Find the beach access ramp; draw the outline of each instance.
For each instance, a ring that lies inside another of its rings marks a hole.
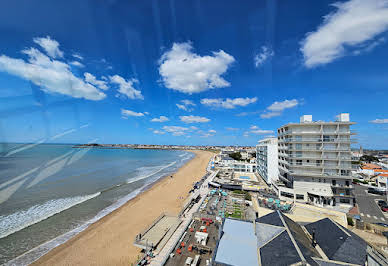
[[[152,248],[158,250],[162,248],[177,228],[181,223],[181,219],[176,216],[163,213],[149,226],[146,229],[136,236],[134,243],[134,245],[145,250]]]

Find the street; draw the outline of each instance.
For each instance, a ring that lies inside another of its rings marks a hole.
[[[388,214],[384,214],[380,209],[375,200],[383,200],[387,201],[386,196],[371,194],[367,192],[367,187],[359,185],[355,185],[355,193],[356,201],[358,205],[360,214],[362,220],[369,223],[388,223]]]

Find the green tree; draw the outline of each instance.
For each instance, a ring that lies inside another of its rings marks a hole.
[[[229,154],[229,157],[234,158],[232,159],[236,160],[240,161],[242,157],[240,152],[237,152]]]

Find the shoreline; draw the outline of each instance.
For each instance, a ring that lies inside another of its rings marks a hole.
[[[183,165],[174,173],[166,175],[145,186],[133,197],[114,210],[89,225],[83,230],[64,242],[50,250],[45,254],[33,262],[32,265],[47,265],[58,264],[62,265],[77,264],[114,264],[128,264],[135,261],[141,250],[132,244],[136,234],[146,227],[157,217],[163,212],[178,213],[188,195],[193,183],[201,178],[206,172],[207,164],[214,153],[203,151],[189,151],[195,153],[194,157]],[[111,244],[107,246],[107,242],[111,242]],[[167,178],[172,175],[175,177]]]

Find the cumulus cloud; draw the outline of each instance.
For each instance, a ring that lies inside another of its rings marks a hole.
[[[134,83],[140,82],[136,79],[132,79],[126,80],[122,77],[118,75],[113,75],[115,76],[109,76],[109,79],[111,83],[116,84],[119,86],[119,91],[118,89],[119,94],[115,95],[118,97],[122,96],[127,97],[131,99],[144,99],[143,95],[142,95],[141,91],[135,89],[134,87]]]
[[[257,101],[257,97],[251,98],[247,97],[245,98],[236,98],[232,99],[228,98],[224,99],[220,98],[211,99],[207,98],[201,99],[201,104],[211,107],[219,108],[232,109],[233,109],[238,106],[246,106],[250,104],[254,103]]]
[[[170,120],[165,116],[160,116],[159,118],[155,118],[151,119],[151,122],[165,122]]]
[[[32,47],[21,51],[28,56],[28,60],[9,57],[5,55],[0,55],[0,70],[9,74],[14,75],[29,81],[40,87],[44,91],[48,93],[56,93],[78,98],[82,98],[90,100],[100,100],[106,97],[106,95],[94,86],[88,83],[84,82],[84,80],[74,75],[71,71],[71,67],[64,62],[57,60],[51,58],[35,48]],[[34,41],[43,47],[46,52],[50,52],[52,56],[58,57],[62,55],[59,49],[56,41],[48,38],[35,38]]]
[[[62,58],[64,54],[59,48],[59,43],[55,40],[51,39],[50,36],[46,36],[48,37],[38,37],[33,39],[34,42],[42,47],[51,58]]]
[[[134,117],[142,117],[146,114],[139,112],[137,112],[125,109],[121,109],[121,113],[123,117],[133,116]]]
[[[74,66],[82,68],[85,67],[83,64],[77,61],[71,61],[69,64]]]
[[[166,133],[163,131],[158,130],[154,130],[153,133],[156,134],[161,134],[161,135]]]
[[[178,126],[165,126],[164,125],[163,130],[170,133],[174,136],[181,136],[186,134],[186,130],[187,132],[189,129],[189,128]]]
[[[239,129],[240,128],[227,127],[225,128],[229,131],[238,131]]]
[[[308,33],[305,38],[301,43],[301,51],[304,57],[304,65],[309,68],[326,64],[346,55],[349,50],[353,48],[357,50],[361,47],[370,45],[377,36],[388,29],[388,0],[352,0],[345,2],[337,2],[331,5],[337,9],[325,16],[323,22],[316,31]]]
[[[198,130],[198,127],[192,126],[190,126],[190,130]]]
[[[190,106],[196,106],[196,105],[193,101],[189,100],[185,99],[187,100],[180,100],[181,104],[179,104],[177,103],[176,105],[179,109],[190,112],[194,110],[195,109]]]
[[[216,131],[211,129],[212,130],[209,130],[206,132],[201,131],[200,133],[201,133],[200,137],[205,138],[213,136],[216,134]]]
[[[78,60],[83,60],[83,58],[80,54],[76,53],[74,53],[71,55],[75,58],[80,59]]]
[[[212,53],[212,55],[202,56],[192,52],[193,48],[191,44],[187,42],[185,43],[174,43],[171,49],[163,54],[159,61],[159,70],[164,86],[170,89],[189,94],[202,92],[210,89],[226,87],[230,86],[230,83],[221,77],[228,69],[231,64],[235,61],[234,57],[226,53],[222,50]]]
[[[243,136],[245,137],[249,137],[250,134],[261,135],[271,134],[275,132],[272,130],[264,130],[259,128],[258,126],[252,125],[250,128],[250,130],[244,132]]]
[[[388,122],[388,118],[386,119],[377,119],[369,121],[370,123],[379,124],[387,124]]]
[[[274,56],[274,53],[272,49],[267,47],[268,46],[262,46],[261,49],[261,51],[255,55],[254,59],[254,63],[257,68],[264,64],[264,63],[272,57]]]
[[[103,90],[107,90],[108,89],[107,82],[102,80],[97,80],[95,76],[90,73],[86,72],[84,74],[85,81],[93,85],[94,85]]]
[[[180,120],[185,123],[205,123],[210,121],[211,120],[205,117],[195,116],[191,115],[189,116],[180,116]]]
[[[271,118],[276,116],[280,116],[285,109],[287,109],[295,107],[299,104],[300,104],[298,100],[294,99],[290,100],[285,100],[281,102],[279,102],[275,101],[274,103],[267,107],[267,111],[260,115],[262,116],[259,117],[264,118]]]

